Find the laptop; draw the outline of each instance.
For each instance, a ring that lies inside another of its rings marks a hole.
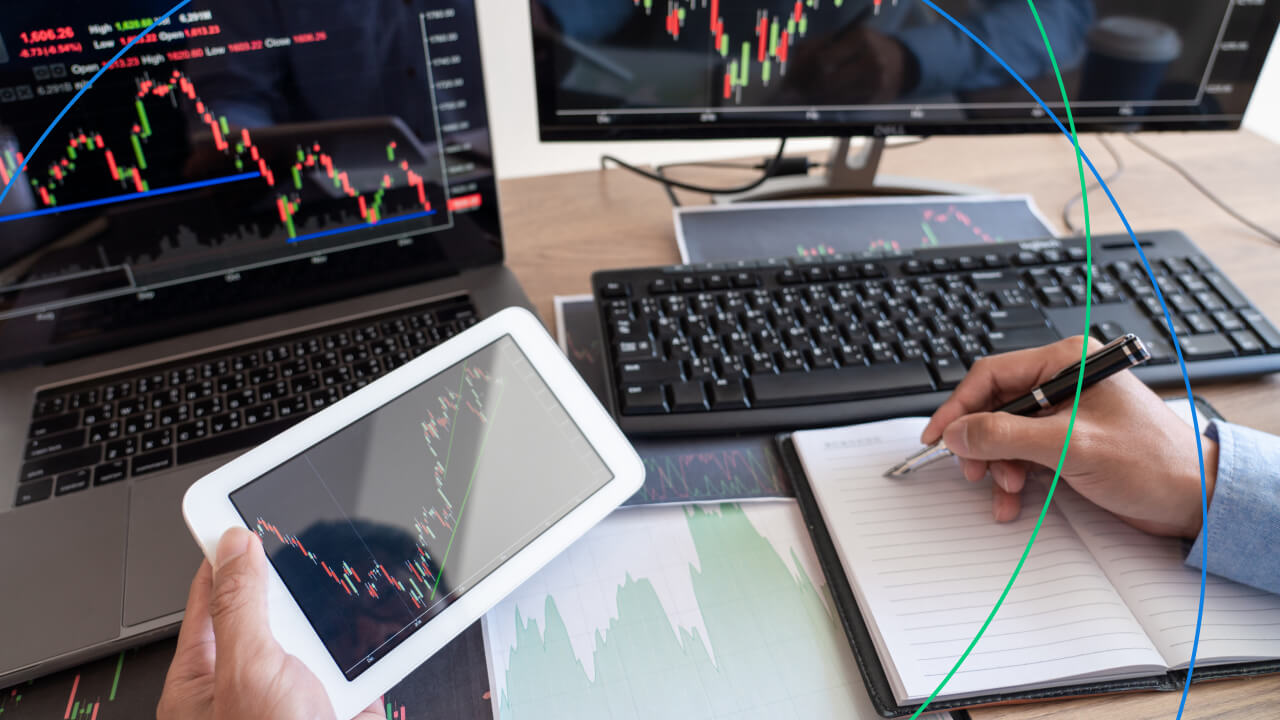
[[[0,113],[0,182],[17,177],[0,210],[0,578],[0,688],[175,632],[200,555],[183,524],[179,501],[193,480],[505,306],[531,304],[504,262],[474,4],[468,0],[315,0],[269,4],[206,0],[175,14],[102,76],[62,119],[20,174],[24,155],[76,90],[170,1],[105,0],[84,4],[25,3],[4,12],[8,61],[0,65]],[[21,27],[53,30],[9,36]]]

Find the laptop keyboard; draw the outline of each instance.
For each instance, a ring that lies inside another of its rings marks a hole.
[[[22,505],[187,464],[255,446],[410,360],[479,320],[470,297],[459,296],[234,347],[37,392],[15,504]]]

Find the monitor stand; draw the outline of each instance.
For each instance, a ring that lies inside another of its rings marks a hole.
[[[715,203],[731,203],[748,201],[794,199],[827,196],[872,195],[922,195],[945,194],[949,195],[994,194],[990,189],[930,179],[876,174],[886,142],[884,137],[873,137],[854,155],[850,155],[851,141],[848,137],[835,139],[826,163],[826,171],[819,175],[799,175],[771,178],[760,186],[748,192],[715,196]]]

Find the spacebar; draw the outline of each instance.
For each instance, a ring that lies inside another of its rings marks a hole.
[[[806,373],[794,372],[772,375],[756,375],[749,380],[753,407],[783,406],[845,401],[912,392],[930,392],[934,389],[930,374],[921,360],[911,360],[906,362],[877,364],[868,366],[818,370]]]
[[[182,445],[177,448],[176,463],[181,465],[248,448],[262,443],[304,419],[307,415],[299,413],[284,419],[258,425]]]

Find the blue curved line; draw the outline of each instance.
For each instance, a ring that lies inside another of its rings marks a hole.
[[[1158,282],[1130,224],[1108,186],[1086,154],[1080,149],[1080,154],[1110,201],[1130,237],[1153,287],[1169,329],[1177,357],[1190,407],[1197,451],[1201,484],[1201,501],[1202,525],[1207,527],[1207,491],[1203,452],[1197,413],[1182,350],[1172,323],[1172,319]],[[985,43],[957,20],[929,0],[920,0],[965,34],[994,59],[1021,85],[1045,112],[1063,134],[1072,139],[1070,133],[1050,108],[1010,65]],[[1193,645],[1187,676],[1176,717],[1181,718],[1192,679],[1201,631],[1207,575],[1207,531],[1202,536],[1202,553],[1199,601]]]
[[[131,40],[108,62],[102,65],[99,69],[90,79],[72,98],[58,114],[50,125],[31,148],[21,164],[15,171],[0,193],[0,204],[4,201],[12,186],[24,172],[33,156],[61,120],[70,109],[114,63],[121,59],[140,39],[147,35],[162,22],[166,20],[178,10],[188,4],[192,0],[182,0],[166,13],[152,22],[146,29]]]

